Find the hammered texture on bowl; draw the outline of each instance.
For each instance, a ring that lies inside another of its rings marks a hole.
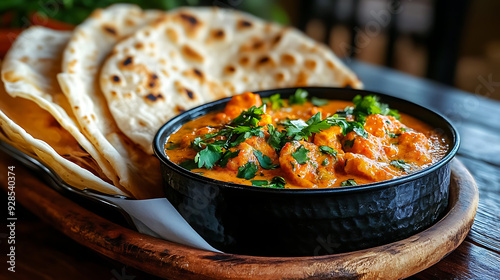
[[[321,255],[353,251],[381,245],[403,239],[432,225],[445,211],[448,200],[450,165],[445,164],[431,175],[399,185],[390,185],[376,191],[359,192],[355,195],[338,193],[313,196],[305,196],[285,194],[265,195],[230,189],[220,189],[209,184],[178,184],[174,174],[165,169],[164,178],[170,178],[165,184],[166,195],[192,227],[214,247],[225,252],[252,255],[277,256],[302,256]]]

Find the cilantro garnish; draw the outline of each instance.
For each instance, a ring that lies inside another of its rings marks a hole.
[[[282,100],[280,94],[274,94],[267,98],[262,98],[262,102],[265,104],[271,104],[271,109],[274,110],[278,110],[283,107],[285,106],[283,98]]]
[[[199,151],[203,149],[202,145],[206,145],[205,144],[202,139],[201,137],[196,137],[191,143],[191,147],[196,150]]]
[[[255,149],[254,148],[253,153],[257,158],[261,167],[264,169],[274,169],[278,167],[280,166],[278,165],[273,165],[272,162],[271,158],[266,155],[265,155],[260,151]]]
[[[343,187],[348,186],[356,186],[357,184],[354,179],[348,179],[348,180],[341,182],[341,186]]]
[[[197,153],[194,160],[198,165],[198,169],[204,167],[208,169],[211,169],[220,158],[221,160],[222,154],[222,149],[220,146],[213,144],[207,144],[206,148]]]
[[[273,125],[271,124],[267,124],[269,136],[268,141],[269,145],[279,152],[283,146],[286,133],[277,131]]]
[[[322,130],[329,129],[332,125],[327,122],[327,120],[321,120],[321,112],[319,112],[313,116],[306,122],[300,119],[296,120],[286,120],[283,124],[286,128],[287,133],[287,137],[291,137],[294,141],[295,140],[299,141],[312,135],[312,133],[318,133]]]
[[[322,130],[330,128],[331,126],[332,125],[328,124],[327,120],[321,120],[321,112],[318,112],[307,121],[306,122],[307,126],[302,132],[309,136],[313,133],[319,133],[321,129]]]
[[[265,114],[266,108],[266,104],[263,105],[259,107],[253,106],[249,109],[245,111],[244,111],[237,117],[231,121],[230,125],[233,126],[257,126],[258,123],[261,119],[261,115]]]
[[[277,177],[273,177],[270,181],[264,180],[253,180],[251,181],[253,186],[267,187],[272,188],[281,189],[285,188],[286,181],[285,180],[283,177],[275,176]]]
[[[253,186],[264,186],[269,185],[269,181],[265,180],[252,180],[251,182]]]
[[[298,120],[287,120],[283,122],[283,124],[286,128],[286,136],[295,138],[296,135],[298,137],[294,140],[300,140],[304,137],[300,137],[297,134],[301,133],[302,129],[303,129],[307,126],[306,122],[300,119],[296,119]]]
[[[313,96],[311,99],[311,103],[316,106],[322,106],[328,104],[329,101],[326,99],[321,99]]]
[[[179,145],[172,142],[168,142],[170,145],[165,149],[170,150],[171,150],[175,149],[179,147]]]
[[[307,153],[311,150],[306,149],[302,144],[295,152],[291,153],[292,157],[301,165],[306,164],[306,163],[309,159],[309,157],[307,155]]]
[[[389,164],[394,167],[406,172],[409,172],[411,168],[411,165],[407,163],[403,160],[394,160],[389,163]]]
[[[329,154],[335,157],[337,157],[337,151],[334,149],[330,147],[326,146],[319,146],[319,150],[324,153]]]
[[[308,121],[304,122],[303,120],[288,120],[282,123],[286,128],[286,136],[298,141],[302,140],[309,137],[314,133],[318,133],[322,130],[325,130],[333,126],[340,126],[342,129],[343,136],[352,131],[365,138],[368,137],[368,133],[364,129],[363,124],[356,122],[350,122],[346,120],[335,115],[327,118],[325,120],[321,120],[321,112],[319,112],[311,117]]]
[[[360,136],[364,138],[366,138],[368,137],[368,133],[364,130],[364,128],[362,124],[358,122],[348,122],[348,126],[346,130],[346,133],[353,131]]]
[[[229,159],[237,157],[239,154],[240,150],[235,150],[237,151],[232,152],[228,150],[227,150],[223,153],[220,163],[219,161],[219,166],[222,167],[226,167],[229,160]]]
[[[238,168],[237,178],[242,178],[248,180],[249,180],[255,177],[256,172],[258,171],[258,167],[255,163],[251,162],[247,162],[246,164]]]
[[[206,134],[202,137],[196,137],[190,145],[198,152],[194,159],[200,169],[204,166],[204,167],[211,170],[218,160],[223,159],[219,164],[220,166],[224,167],[229,159],[229,158],[237,156],[236,152],[231,153],[227,153],[227,149],[236,146],[253,136],[264,137],[264,133],[262,130],[262,126],[257,126],[262,114],[265,114],[265,105],[258,107],[254,106],[243,112],[228,125],[216,133],[212,133]],[[219,136],[224,136],[226,140],[219,140],[213,141],[212,139]]]
[[[254,136],[264,137],[264,132],[261,130],[262,126],[255,127],[243,126],[239,126],[237,127],[232,129],[232,134],[238,135],[235,140],[230,143],[230,147],[234,147],[245,141],[245,140]]]
[[[391,138],[395,138],[399,136],[398,134],[392,133],[387,130],[386,129],[386,134]]]
[[[374,95],[370,95],[362,97],[361,95],[357,95],[353,100],[354,108],[345,109],[351,111],[357,121],[364,123],[366,118],[368,115],[377,114],[387,115],[395,117],[396,119],[400,119],[400,116],[397,110],[391,109],[389,107],[386,103],[379,103],[380,97]]]
[[[354,139],[352,140],[346,140],[344,141],[344,145],[345,147],[349,147],[352,148],[354,143]]]
[[[353,121],[347,121],[344,117],[340,117],[336,114],[332,116],[327,118],[326,121],[332,126],[338,126],[342,128],[342,132],[344,136],[353,131],[360,136],[364,138],[368,138],[368,133],[364,130],[364,126],[361,123]]]
[[[189,159],[180,163],[179,166],[180,166],[188,170],[196,169],[198,168],[198,164],[193,160],[195,159]]]
[[[323,165],[324,166],[329,164],[329,162],[328,158],[326,158],[322,161],[321,165]]]
[[[294,94],[289,97],[289,103],[290,105],[294,104],[298,104],[301,105],[305,103],[307,101],[308,93],[307,91],[299,88],[299,89],[296,90]]]

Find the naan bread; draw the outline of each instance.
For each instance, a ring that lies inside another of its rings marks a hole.
[[[68,103],[57,82],[56,75],[60,72],[61,54],[62,50],[69,40],[71,32],[57,31],[41,27],[31,27],[20,34],[8,52],[3,63],[1,72],[6,91],[12,96],[27,99],[33,101],[49,113],[58,121],[60,125],[72,135],[85,151],[89,153],[99,166],[104,174],[118,187],[119,179],[113,171],[109,163],[87,139],[81,132]]]
[[[160,167],[158,159],[151,155],[144,152],[119,130],[109,110],[105,99],[98,85],[98,78],[99,68],[118,40],[131,34],[141,27],[158,18],[163,13],[156,11],[143,11],[135,5],[119,4],[102,10],[95,10],[91,16],[75,29],[67,46],[64,51],[62,66],[63,73],[58,75],[58,80],[84,135],[88,138],[110,164],[113,170],[119,176],[119,184],[129,191],[137,198],[149,198],[162,196]]]
[[[329,48],[314,41],[295,29],[267,22],[247,14],[231,10],[212,8],[183,8],[168,13],[151,25],[140,30],[117,45],[101,70],[100,84],[111,112],[119,128],[131,139],[147,152],[152,154],[152,140],[159,127],[169,119],[181,112],[200,104],[247,91],[296,86],[332,86],[361,88],[362,84],[357,78],[333,53]]]
[[[58,174],[68,184],[80,189],[91,189],[110,194],[129,196],[131,195],[112,185],[103,173],[93,158],[82,148],[71,134],[59,125],[58,121],[50,114],[42,109],[35,103],[26,99],[10,97],[5,91],[4,86],[0,81],[0,139],[30,156],[39,160]]]

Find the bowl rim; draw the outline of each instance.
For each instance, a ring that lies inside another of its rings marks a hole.
[[[450,121],[450,120],[440,113],[410,101],[397,97],[373,91],[349,88],[327,87],[290,87],[288,88],[281,88],[258,91],[253,91],[253,93],[266,97],[280,92],[277,91],[289,91],[299,89],[303,89],[309,92],[311,90],[324,90],[340,92],[343,91],[350,91],[363,96],[370,95],[377,95],[381,97],[382,101],[385,99],[392,99],[392,101],[402,102],[426,111],[442,119],[447,125],[452,134],[451,145],[444,157],[437,162],[423,169],[411,174],[393,179],[376,182],[354,186],[350,186],[330,188],[304,189],[278,189],[254,186],[222,181],[203,176],[183,168],[169,160],[165,153],[164,143],[160,141],[167,129],[176,124],[187,115],[195,111],[202,111],[208,109],[208,113],[214,111],[212,108],[223,103],[227,103],[232,97],[228,97],[198,106],[179,114],[162,125],[155,135],[153,142],[153,151],[161,163],[165,165],[184,176],[194,180],[206,184],[215,184],[222,188],[268,193],[270,194],[275,193],[291,195],[314,195],[339,193],[352,193],[378,190],[397,185],[401,185],[425,176],[434,172],[450,162],[457,153],[459,148],[461,139],[457,129]],[[332,98],[331,100],[344,100],[339,98]],[[310,93],[310,97],[315,95]]]

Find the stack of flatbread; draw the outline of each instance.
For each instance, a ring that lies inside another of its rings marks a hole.
[[[80,189],[90,188],[108,194],[117,194],[142,199],[162,196],[159,162],[152,153],[152,140],[159,127],[175,115],[201,104],[243,92],[294,86],[328,86],[361,88],[361,84],[354,74],[326,47],[314,41],[295,29],[268,22],[238,11],[214,8],[182,8],[166,12],[141,9],[135,5],[118,4],[95,12],[73,31],[57,31],[41,27],[30,27],[18,37],[3,61],[1,73],[3,84],[0,90],[0,139],[44,163],[69,184]]]

